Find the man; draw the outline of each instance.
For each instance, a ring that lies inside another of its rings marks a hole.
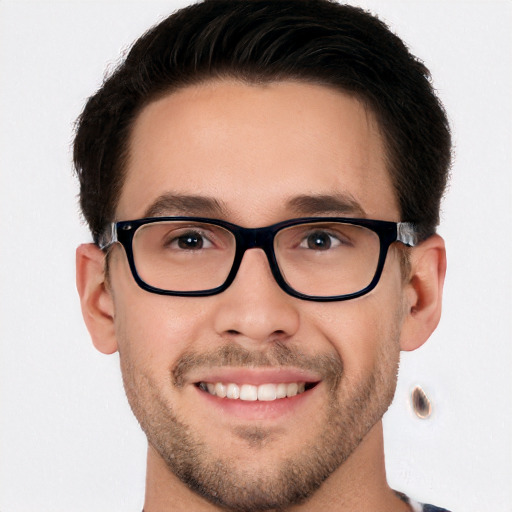
[[[208,0],[175,13],[140,38],[120,66],[88,102],[78,122],[74,151],[82,209],[95,241],[77,249],[77,282],[84,318],[96,348],[105,353],[119,352],[127,398],[148,439],[145,511],[281,510],[334,511],[371,511],[442,510],[428,505],[423,507],[386,485],[381,419],[394,395],[400,350],[414,350],[426,341],[439,322],[446,261],[443,241],[435,232],[450,161],[450,134],[445,114],[431,87],[427,70],[381,22],[359,9],[322,0]]]

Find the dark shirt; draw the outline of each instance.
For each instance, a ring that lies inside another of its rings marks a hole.
[[[396,492],[399,498],[401,499],[410,506],[413,512],[449,512],[447,509],[438,507],[428,504],[422,504],[415,501],[411,499],[403,493]]]

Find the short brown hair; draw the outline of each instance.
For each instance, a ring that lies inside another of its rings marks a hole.
[[[74,163],[80,183],[80,204],[96,243],[108,223],[112,222],[122,186],[131,130],[135,119],[145,105],[162,95],[182,87],[217,77],[232,77],[253,83],[293,79],[332,86],[357,97],[375,114],[385,142],[389,169],[401,212],[401,220],[415,223],[421,240],[433,234],[439,221],[440,202],[446,185],[451,159],[451,136],[445,112],[432,87],[429,71],[388,28],[382,21],[362,9],[325,0],[207,0],[177,11],[150,30],[137,40],[124,60],[88,101],[78,121],[74,149]]]

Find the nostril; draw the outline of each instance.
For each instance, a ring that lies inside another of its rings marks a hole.
[[[284,330],[277,330],[272,333],[272,334],[269,338],[269,339],[277,341],[281,341],[283,338],[288,336]],[[236,336],[234,335],[238,335],[243,334],[237,330],[233,329],[228,329],[227,331],[226,329],[226,334]]]
[[[280,329],[281,330],[275,330],[269,337],[269,341],[271,341],[277,344],[284,342],[289,338],[289,336],[285,331]]]

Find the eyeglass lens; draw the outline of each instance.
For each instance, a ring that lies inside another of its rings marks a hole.
[[[274,239],[274,250],[281,274],[290,287],[301,293],[312,296],[334,296],[355,293],[367,287],[374,277],[379,259],[380,243],[378,235],[373,231],[365,227],[337,222],[306,223],[279,230]],[[164,221],[142,225],[135,233],[132,245],[135,265],[141,279],[153,287],[169,291],[184,292],[209,290],[220,286],[225,282],[232,267],[236,251],[236,240],[234,234],[222,227],[202,222],[180,221]]]

